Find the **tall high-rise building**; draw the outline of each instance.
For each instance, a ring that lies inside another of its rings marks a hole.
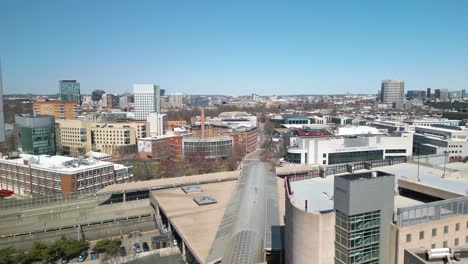
[[[183,101],[184,97],[184,94],[182,93],[174,93],[170,95],[169,98],[170,107],[175,108],[179,108],[183,107],[184,103]]]
[[[404,96],[405,82],[400,80],[384,80],[381,84],[380,98],[381,102],[388,103],[399,103],[403,102],[405,97]]]
[[[3,92],[2,79],[2,75],[1,62],[0,65],[0,142],[4,142],[5,140],[5,127],[4,118],[3,101]]]
[[[391,224],[393,220],[394,202],[394,194],[395,176],[384,172],[374,171],[376,172],[368,172],[351,174],[335,177],[334,190],[334,208],[336,212],[335,231],[335,263],[371,263],[388,264],[390,253],[390,240]]]
[[[80,83],[75,80],[61,80],[59,81],[60,93],[60,97],[62,101],[71,102],[75,102],[79,104],[81,104],[80,85]]]
[[[432,94],[431,93],[431,88],[427,88],[427,94],[426,92],[427,98],[431,98]]]
[[[435,89],[435,90],[434,94],[436,99],[439,99],[439,101],[444,102],[448,101],[449,99],[449,94],[448,89]]]
[[[159,86],[151,84],[134,84],[133,88],[134,92],[134,100],[135,116],[136,120],[146,120],[149,113],[160,113],[160,90]]]

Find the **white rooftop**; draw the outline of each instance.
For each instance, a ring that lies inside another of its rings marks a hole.
[[[4,163],[20,165],[24,165],[24,161],[28,161],[30,167],[35,168],[58,172],[71,173],[109,166],[114,166],[115,164],[111,162],[97,160],[92,158],[81,159],[81,162],[77,162],[80,160],[78,158],[62,156],[56,155],[57,156],[44,155],[40,155],[20,154],[18,158],[9,159],[5,156],[0,158],[0,162]]]
[[[373,134],[384,134],[378,129],[374,127],[366,126],[350,126],[348,127],[338,127],[336,132],[333,134],[339,136],[354,135]]]
[[[305,201],[308,201],[308,212],[318,212],[332,210],[333,206],[334,184],[334,176],[331,175],[325,178],[320,177],[290,182],[291,191],[294,198],[294,203],[298,208],[305,209]],[[443,171],[443,166],[437,166],[427,167],[420,164],[419,175],[421,184],[461,194],[468,195],[468,164],[462,163],[455,163],[447,166],[445,178],[441,178]],[[418,164],[409,163],[403,163],[390,166],[377,167],[375,170],[394,174],[396,181],[399,179],[417,179]],[[422,202],[402,196],[395,195],[395,209],[407,207],[422,204]],[[369,171],[367,170],[359,170],[358,172]]]

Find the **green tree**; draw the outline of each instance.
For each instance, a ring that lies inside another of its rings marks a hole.
[[[8,264],[13,263],[14,258],[13,256],[16,252],[16,250],[12,247],[7,247],[9,248],[1,249],[0,250],[0,263]]]
[[[112,255],[116,254],[121,244],[121,240],[119,239],[101,239],[103,240],[99,240],[93,248],[94,251],[101,252],[105,252],[111,255]]]

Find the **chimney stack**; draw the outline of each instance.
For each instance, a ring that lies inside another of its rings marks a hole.
[[[205,116],[204,109],[202,106],[201,111],[201,137],[204,138],[205,136]]]

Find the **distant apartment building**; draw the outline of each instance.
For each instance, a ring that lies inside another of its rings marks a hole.
[[[201,96],[191,96],[190,99],[190,105],[192,108],[201,107],[208,107],[209,105],[209,99],[207,97]]]
[[[149,113],[160,113],[161,106],[160,105],[160,90],[159,86],[151,84],[134,84],[133,88],[134,92],[135,117],[136,120],[146,120]]]
[[[148,124],[144,122],[105,123],[101,123],[77,120],[58,120],[57,144],[61,153],[73,156],[81,156],[90,151],[100,151],[115,156],[129,155],[137,152],[137,139],[147,137],[147,130]]]
[[[405,82],[400,80],[384,80],[381,84],[380,97],[380,101],[384,103],[401,103],[405,100],[404,94],[405,86]]]
[[[167,114],[151,113],[149,113],[147,117],[147,121],[149,125],[149,135],[152,137],[156,137],[164,135],[168,126],[167,122]]]
[[[118,105],[118,100],[119,100],[117,96],[113,94],[103,94],[102,97],[101,102],[102,100],[102,107],[105,108],[116,108]]]
[[[64,101],[37,101],[33,103],[33,109],[35,115],[51,115],[55,117],[55,119],[76,119],[78,116],[78,110],[79,104],[72,101],[68,102]]]
[[[336,135],[323,137],[298,137],[296,140],[296,145],[287,149],[287,161],[292,163],[318,165],[330,165],[364,161],[390,159],[396,157],[408,157],[412,155],[413,136],[409,133],[402,133],[399,135],[383,135],[379,133],[366,135],[354,132],[354,133],[340,136]]]
[[[168,127],[172,129],[178,127],[183,127],[187,125],[187,122],[184,120],[168,120],[167,123]]]
[[[106,94],[105,93],[105,91],[97,89],[99,90],[93,90],[91,97],[92,95],[92,101],[97,102],[101,100],[102,99],[102,95]]]
[[[407,97],[413,99],[421,99],[425,98],[427,94],[426,91],[422,90],[409,90],[407,93]]]
[[[458,126],[460,122],[460,120],[452,120],[445,118],[424,118],[420,119],[415,119],[405,120],[404,123],[407,124],[417,126],[444,126]]]
[[[171,108],[182,108],[184,105],[184,94],[182,93],[174,93],[169,96],[169,103]]]
[[[80,83],[75,80],[60,80],[59,83],[60,93],[60,97],[61,101],[70,102],[76,102],[79,106],[81,103]]]
[[[56,137],[55,120],[54,116],[47,116],[15,115],[15,126],[18,130],[20,141],[21,152],[27,154],[40,155],[44,154],[47,155],[56,155]]]
[[[468,129],[464,127],[452,126],[434,126],[430,127],[420,126],[416,126],[414,136],[414,152],[420,155],[441,154],[446,155],[450,158],[458,158],[460,159],[468,156]]]
[[[153,159],[169,159],[182,160],[182,136],[171,136],[163,135],[165,136],[154,137],[150,137],[142,138],[138,139],[138,156]]]
[[[449,93],[448,89],[435,89],[434,94],[435,98],[439,100],[441,102],[445,102],[449,101]]]
[[[129,182],[133,180],[133,167],[92,159],[84,159],[60,156],[19,154],[21,155],[0,156],[0,189],[7,189],[19,194],[34,194],[47,195],[85,191],[97,191],[109,185]]]

